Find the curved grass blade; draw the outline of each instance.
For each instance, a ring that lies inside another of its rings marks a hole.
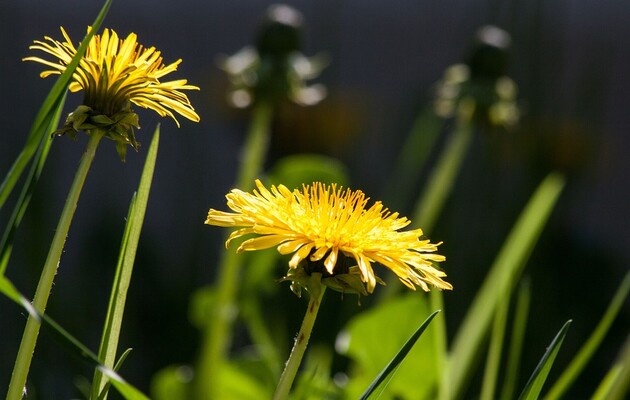
[[[132,350],[131,348],[127,348],[129,349],[125,350],[117,362],[113,369],[114,371],[118,372],[122,366],[122,365]],[[111,381],[108,381],[104,386],[102,391],[99,393],[98,400],[102,400],[106,398],[108,392],[111,385]],[[90,398],[88,393],[86,397]]]
[[[624,400],[630,388],[630,334],[626,339],[626,340],[618,359],[608,372],[596,390],[592,398],[594,400]]]
[[[32,192],[40,176],[47,158],[52,143],[52,139],[44,135],[38,146],[36,155],[16,204],[8,222],[0,244],[0,275],[4,274],[6,270],[12,249],[14,235],[30,202]],[[65,101],[65,93],[54,111],[51,121],[45,132],[50,132],[54,130],[58,124]]]
[[[48,129],[54,116],[56,110],[61,104],[73,74],[89,43],[93,35],[100,27],[108,11],[111,4],[111,0],[106,0],[97,17],[93,23],[92,28],[84,38],[71,62],[68,64],[66,69],[59,77],[48,94],[35,118],[24,147],[13,164],[4,180],[0,186],[0,209],[1,209],[23,172],[29,162],[35,153],[43,137],[48,133]]]
[[[501,400],[508,400],[513,399],[517,381],[521,356],[527,323],[527,319],[531,298],[530,279],[525,279],[520,283],[514,313],[514,317],[506,367],[501,396]]]
[[[530,199],[503,245],[488,274],[484,281],[455,337],[452,349],[447,362],[445,374],[440,386],[440,399],[447,399],[459,398],[473,370],[472,366],[479,353],[480,345],[487,333],[498,303],[501,299],[501,294],[510,291],[515,284],[564,186],[564,177],[558,173],[550,173],[541,183]]]
[[[504,293],[503,301],[499,302],[494,318],[492,326],[492,330],[486,363],[484,371],[480,400],[490,400],[495,399],[495,395],[504,340],[507,321],[508,310],[510,303],[510,297],[509,293]]]
[[[630,273],[627,273],[602,318],[589,338],[573,359],[557,381],[544,398],[551,400],[561,398],[565,392],[570,386],[584,368],[601,343],[621,308],[630,291]]]
[[[128,400],[148,400],[148,397],[143,394],[137,389],[128,383],[113,370],[103,365],[95,354],[47,315],[38,312],[31,304],[13,285],[5,276],[0,276],[0,292],[21,306],[31,315],[45,325],[52,329],[53,333],[57,335],[63,343],[68,345],[73,348],[83,361],[98,369],[109,378],[113,386]]]
[[[369,397],[383,382],[388,381],[392,378],[395,371],[404,359],[433,319],[441,310],[436,310],[428,317],[412,335],[395,356],[386,366],[369,386],[360,398],[362,400],[367,400]]]
[[[113,367],[116,358],[116,354],[123,317],[127,294],[131,280],[136,253],[146,210],[158,151],[160,131],[159,124],[155,130],[146,158],[137,193],[133,196],[130,206],[122,241],[117,265],[99,350],[99,358],[105,366]],[[100,371],[96,370],[94,375],[92,387],[92,398],[99,398],[105,387],[103,376]]]
[[[524,388],[518,400],[537,400],[559,350],[565,337],[572,320],[568,320],[563,326],[551,343]]]

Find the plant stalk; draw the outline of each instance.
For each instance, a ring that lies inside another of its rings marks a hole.
[[[281,376],[273,398],[275,400],[283,400],[287,399],[291,388],[304,354],[317,316],[326,287],[321,284],[321,273],[313,273],[308,284],[309,288],[310,298],[305,316],[284,370]]]
[[[68,233],[87,174],[94,158],[96,150],[104,132],[95,129],[91,133],[87,147],[82,157],[73,182],[69,192],[50,247],[40,278],[32,304],[40,314],[44,313]],[[17,356],[7,394],[7,400],[18,400],[22,398],[32,358],[36,344],[41,322],[31,315],[29,315]]]
[[[233,251],[225,251],[222,257],[219,268],[217,286],[217,303],[212,318],[209,318],[205,330],[195,383],[195,393],[197,399],[212,398],[218,383],[217,372],[226,357],[230,344],[232,326],[238,311],[236,300],[238,284],[242,262],[242,258]],[[252,119],[246,140],[244,144],[240,169],[236,181],[236,187],[242,190],[249,190],[262,170],[269,143],[270,127],[273,109],[272,104],[261,102],[254,107]]]

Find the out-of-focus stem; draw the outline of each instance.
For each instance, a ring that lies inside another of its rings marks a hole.
[[[233,322],[238,312],[236,300],[238,282],[240,274],[242,258],[233,251],[224,251],[219,265],[217,285],[217,298],[215,310],[207,322],[197,369],[194,390],[196,399],[212,399],[218,380],[217,373],[225,359],[230,345]],[[258,103],[254,106],[252,119],[243,149],[240,168],[237,176],[236,187],[246,191],[252,188],[254,181],[259,175],[262,170],[269,143],[270,129],[273,108],[271,104],[263,101]]]

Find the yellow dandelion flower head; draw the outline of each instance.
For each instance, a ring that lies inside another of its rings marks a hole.
[[[200,119],[186,95],[180,90],[198,90],[198,87],[187,84],[187,80],[160,81],[164,76],[176,70],[182,59],[164,66],[161,54],[155,47],[145,48],[137,42],[137,35],[131,32],[125,39],[121,39],[114,30],[105,29],[101,35],[94,35],[74,74],[68,89],[73,92],[85,91],[84,105],[89,107],[97,113],[110,117],[129,108],[129,102],[141,107],[153,110],[163,117],[171,117],[179,125],[174,113],[196,122]],[[42,51],[58,59],[52,62],[36,56],[27,57],[22,60],[37,62],[51,68],[41,72],[40,76],[44,78],[51,75],[58,75],[64,72],[78,50],[62,26],[63,43],[46,36],[43,41],[36,40],[28,49]]]
[[[362,192],[320,183],[314,183],[292,191],[282,185],[267,188],[258,179],[253,194],[236,189],[227,194],[227,205],[234,212],[226,212],[210,209],[205,223],[210,225],[239,228],[230,234],[225,247],[234,239],[246,235],[256,235],[241,242],[237,252],[266,249],[275,246],[282,255],[293,254],[289,262],[290,270],[295,269],[304,261],[313,265],[321,265],[323,276],[333,276],[338,273],[348,273],[348,261],[355,263],[362,282],[366,284],[368,293],[372,293],[378,278],[373,271],[372,263],[378,263],[394,272],[403,284],[412,289],[419,285],[425,291],[429,290],[429,284],[441,289],[452,289],[451,285],[442,279],[447,274],[433,266],[434,262],[444,261],[445,257],[436,253],[438,245],[426,240],[421,229],[400,231],[411,222],[397,213],[391,213],[378,201],[367,207],[369,199]],[[344,265],[343,271],[338,271],[339,265]]]

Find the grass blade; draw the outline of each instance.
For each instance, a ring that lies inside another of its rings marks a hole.
[[[0,292],[24,308],[31,316],[50,328],[60,339],[65,344],[76,351],[80,358],[92,366],[98,369],[109,378],[115,388],[128,400],[148,400],[148,397],[143,394],[137,389],[125,381],[113,370],[103,365],[95,354],[51,318],[46,315],[37,311],[31,304],[13,285],[5,276],[0,276]]]
[[[42,139],[47,133],[56,110],[61,104],[73,74],[89,43],[93,35],[100,27],[108,11],[111,4],[111,0],[106,0],[97,17],[92,25],[92,29],[84,38],[71,62],[67,65],[66,69],[59,77],[48,94],[35,118],[24,147],[12,166],[4,180],[0,186],[0,209],[1,209],[23,172],[29,162],[35,153]]]
[[[630,386],[630,336],[628,336],[618,359],[608,372],[593,395],[592,400],[622,400],[626,398],[626,395]]]
[[[537,400],[559,350],[570,325],[572,321],[568,320],[557,334],[548,348],[525,386],[524,390],[519,397],[519,400]]]
[[[492,266],[488,275],[484,281],[455,337],[453,347],[447,363],[445,377],[441,382],[440,393],[442,399],[459,398],[473,370],[472,366],[480,349],[480,345],[487,333],[498,303],[501,299],[501,294],[509,292],[517,280],[553,208],[564,185],[564,178],[559,173],[551,173],[541,183],[529,201],[506,240]]]
[[[520,284],[515,307],[511,338],[508,352],[508,356],[501,397],[502,400],[509,400],[514,398],[515,388],[516,388],[520,362],[527,322],[527,318],[531,297],[531,290],[528,278]]]
[[[488,354],[486,361],[480,398],[482,400],[491,400],[495,398],[495,394],[504,339],[510,298],[509,293],[505,293],[503,297],[503,301],[499,302],[494,318]]]
[[[122,242],[104,327],[99,352],[99,359],[103,360],[104,364],[110,368],[114,366],[128,289],[130,285],[134,262],[146,209],[158,152],[160,130],[158,125],[156,129],[148,151],[137,194],[132,199]],[[93,381],[92,388],[93,398],[97,398],[106,386],[100,371],[96,369]]]
[[[440,310],[436,310],[428,317],[412,335],[395,356],[368,387],[361,397],[361,400],[365,400],[386,380],[390,380],[393,374],[400,364],[405,358],[416,342],[428,326],[433,318],[440,312]]]
[[[6,270],[12,249],[14,235],[30,202],[32,192],[40,176],[47,158],[52,143],[52,139],[44,135],[38,146],[36,155],[21,192],[8,222],[0,244],[0,275],[4,274]],[[51,121],[45,132],[52,132],[58,124],[65,101],[65,94],[54,111]]]
[[[551,400],[561,398],[566,391],[578,376],[597,349],[601,343],[621,308],[630,291],[630,273],[627,273],[621,284],[610,303],[605,313],[595,329],[589,338],[544,398]]]

